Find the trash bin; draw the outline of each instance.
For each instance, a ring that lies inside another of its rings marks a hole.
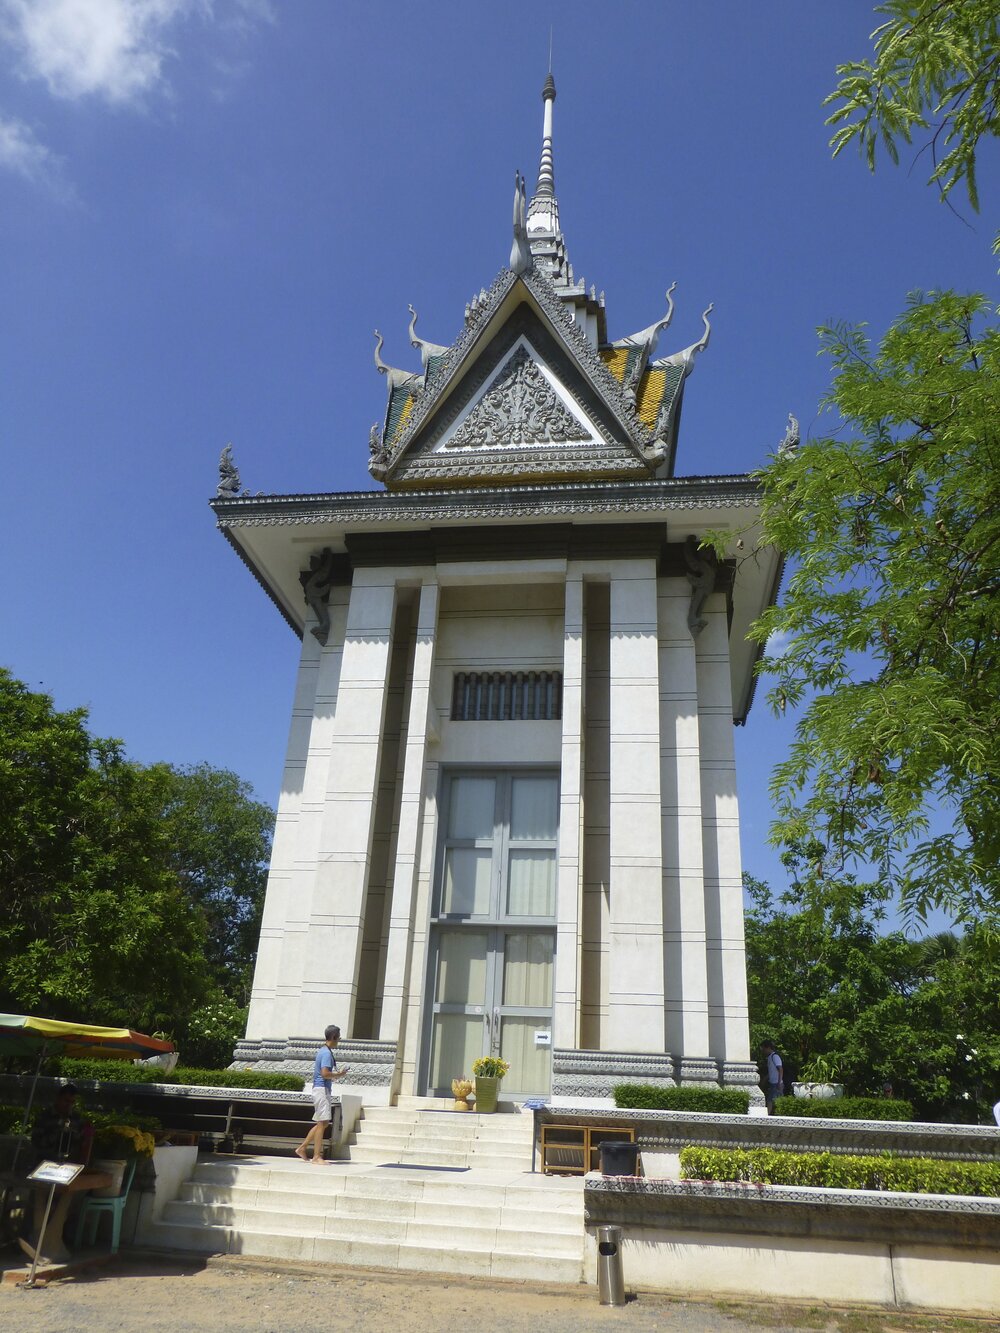
[[[621,1253],[622,1231],[618,1226],[599,1226],[597,1230],[598,1252],[598,1279],[599,1301],[601,1305],[614,1306],[624,1306],[626,1302]]]
[[[608,1176],[637,1176],[638,1147],[634,1142],[606,1140],[600,1143],[601,1174]]]

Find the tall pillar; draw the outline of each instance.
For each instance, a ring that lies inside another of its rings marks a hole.
[[[426,759],[428,730],[431,723],[431,677],[434,661],[439,595],[438,586],[431,573],[421,587],[417,617],[416,636],[404,756],[395,863],[391,884],[391,900],[379,1040],[399,1042],[402,1036],[405,1006],[410,984],[415,901],[419,858],[423,784]]]
[[[553,1035],[553,1045],[557,1048],[577,1048],[580,1043],[581,868],[583,821],[582,795],[583,775],[583,579],[579,573],[570,573],[565,584],[563,655],[563,680],[559,826],[556,912],[557,922]]]
[[[279,1038],[311,1031],[302,1024],[300,1013],[305,944],[312,901],[312,887],[330,760],[331,740],[338,693],[349,587],[333,588],[329,601],[330,627],[326,645],[322,647],[308,630],[304,636],[287,756],[280,795],[247,1028],[249,1038]]]
[[[702,802],[709,1001],[710,1053],[722,1062],[746,1062],[749,1058],[749,1042],[741,860],[732,713],[732,699],[725,598],[716,594],[707,604],[703,614],[708,623],[697,641],[699,684],[699,727],[701,735],[700,784]]]
[[[339,1022],[348,1037],[353,1031],[364,920],[365,895],[369,870],[395,603],[395,572],[381,568],[355,570],[348,610],[337,706],[333,724],[332,752],[303,970],[301,1015],[307,1031],[321,1031],[328,1022]]]
[[[663,578],[660,583],[659,618],[660,629],[662,822],[663,851],[666,1048],[680,1060],[680,1076],[705,1077],[704,1061],[709,1054],[708,982],[707,977],[699,723],[699,682],[696,645],[687,622],[692,593],[686,578]]]
[[[613,562],[610,585],[610,887],[608,1047],[621,1051],[662,1051],[664,1047],[664,992],[657,602],[657,572],[655,558]]]

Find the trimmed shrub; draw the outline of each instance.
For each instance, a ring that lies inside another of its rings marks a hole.
[[[9,1135],[16,1135],[20,1133],[24,1115],[24,1107],[5,1104],[0,1106],[0,1134]]]
[[[959,1162],[925,1158],[907,1158],[890,1155],[860,1156],[820,1153],[799,1153],[759,1148],[747,1150],[714,1149],[689,1146],[680,1152],[681,1179],[784,1185],[803,1185],[838,1189],[1000,1197],[1000,1162]]]
[[[245,1070],[214,1070],[179,1066],[169,1074],[162,1070],[125,1061],[63,1059],[59,1061],[59,1073],[65,1078],[111,1083],[154,1083],[286,1091],[302,1091],[304,1077],[283,1073],[270,1073]]]
[[[174,1072],[174,1081],[182,1084],[233,1088],[301,1092],[303,1088],[303,1076],[284,1073],[255,1072],[251,1070],[208,1070],[178,1066]]]
[[[641,1109],[739,1114],[747,1114],[749,1106],[749,1093],[744,1090],[694,1087],[683,1087],[666,1088],[653,1085],[621,1084],[614,1087],[613,1094],[616,1106],[623,1109]]]
[[[779,1115],[821,1118],[879,1121],[913,1121],[914,1115],[912,1104],[903,1099],[871,1097],[811,1098],[797,1098],[793,1096],[786,1096],[775,1099],[775,1113]]]
[[[101,1082],[150,1083],[175,1083],[179,1081],[175,1073],[166,1073],[163,1069],[135,1064],[127,1060],[79,1059],[66,1057],[58,1060],[58,1075],[69,1080],[89,1080]]]

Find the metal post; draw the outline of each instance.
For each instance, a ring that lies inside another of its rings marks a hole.
[[[56,1183],[51,1183],[47,1201],[40,1230],[34,1250],[29,1276],[22,1285],[27,1288],[35,1288],[35,1275],[39,1257],[43,1252],[43,1246],[48,1222],[56,1188]]]

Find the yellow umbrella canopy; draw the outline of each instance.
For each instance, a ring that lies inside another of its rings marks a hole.
[[[0,1014],[0,1051],[4,1054],[33,1054],[44,1048],[45,1054],[64,1054],[84,1058],[140,1058],[172,1052],[174,1048],[171,1042],[142,1034],[129,1029],[65,1022],[25,1015]]]

